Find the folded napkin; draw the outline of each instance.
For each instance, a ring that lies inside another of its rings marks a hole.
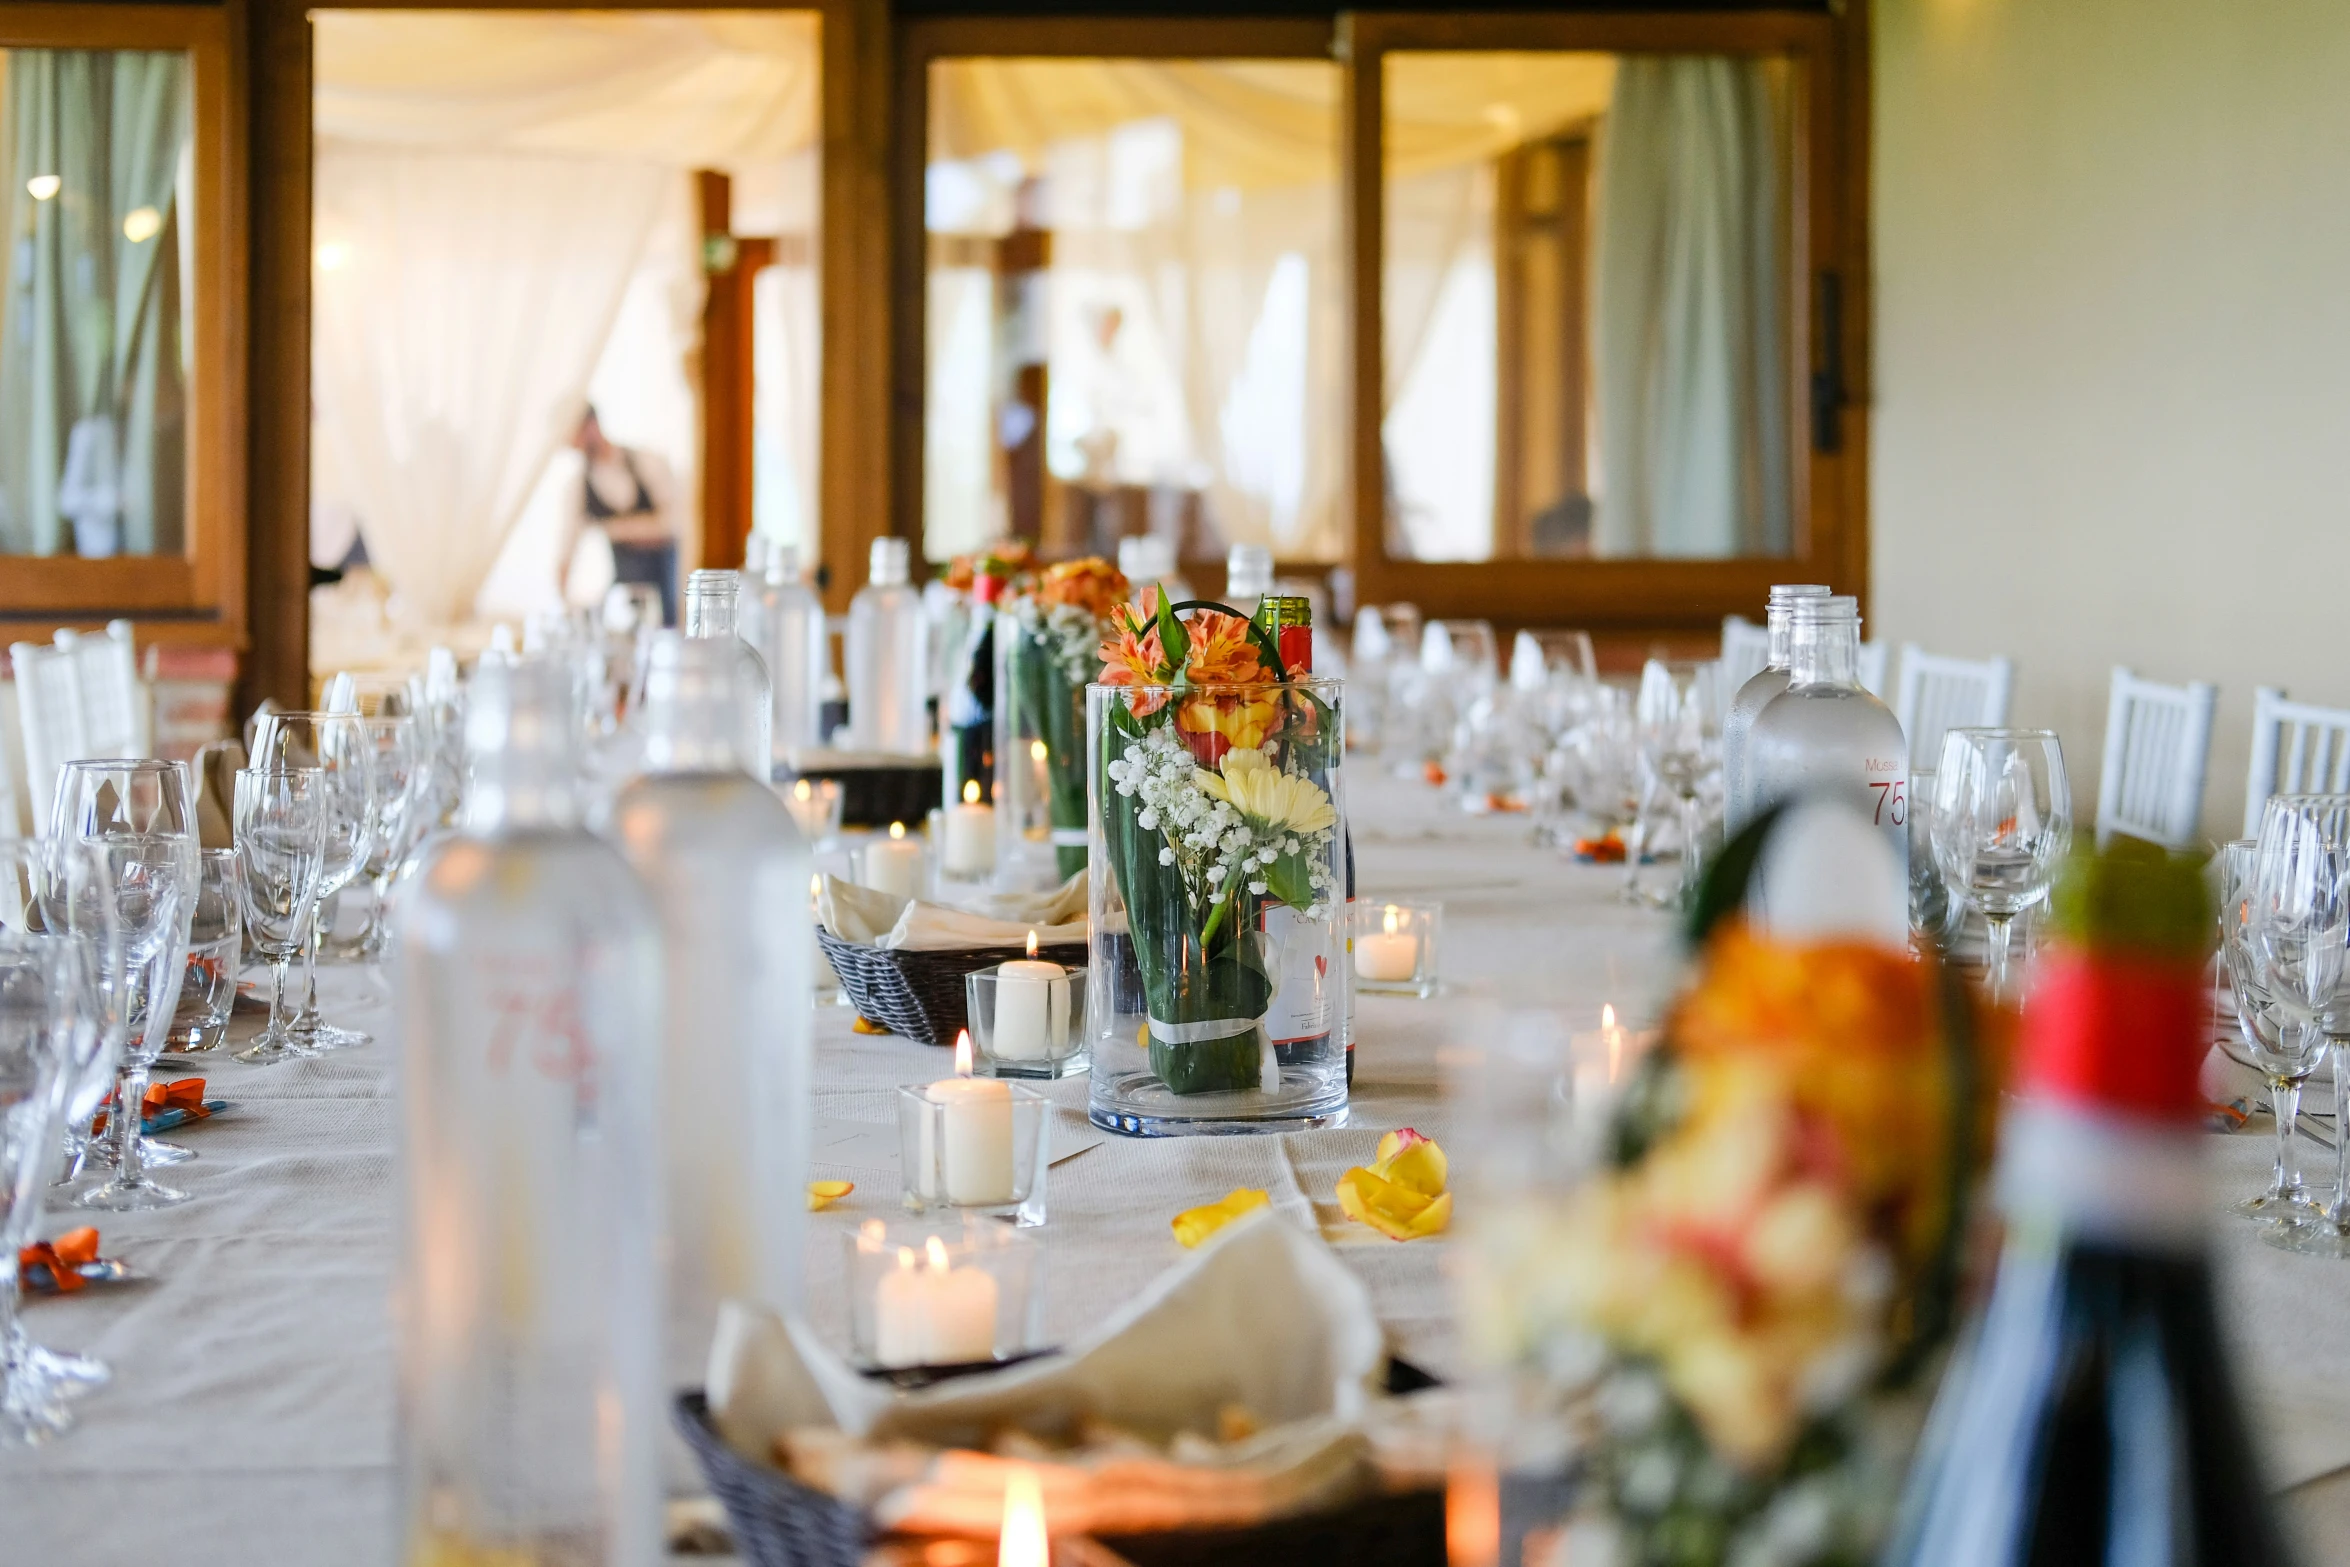
[[[1084,942],[1087,938],[1088,881],[1082,870],[1050,894],[1001,894],[985,897],[969,908],[900,897],[828,875],[823,876],[816,909],[817,922],[841,940],[896,950],[942,950],[977,947],[1022,946],[1032,930],[1041,945]]]
[[[885,1528],[986,1536],[998,1529],[1008,1459],[1037,1466],[1056,1527],[1110,1533],[1244,1524],[1337,1503],[1373,1482],[1370,1444],[1363,1428],[1385,1363],[1384,1339],[1364,1286],[1320,1241],[1265,1211],[1241,1220],[1160,1276],[1137,1300],[1069,1351],[906,1393],[858,1374],[802,1324],[737,1301],[722,1308],[707,1382],[716,1429],[739,1452],[867,1508]]]
[[[141,1130],[145,1135],[155,1135],[209,1116],[228,1107],[226,1100],[208,1100],[203,1096],[207,1080],[196,1077],[179,1079],[169,1083],[151,1082],[142,1101]],[[103,1108],[94,1118],[91,1130],[93,1136],[103,1133],[110,1116]]]

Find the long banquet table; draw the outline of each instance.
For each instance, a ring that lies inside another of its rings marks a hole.
[[[167,1173],[196,1199],[169,1212],[104,1219],[105,1252],[129,1260],[150,1283],[30,1303],[25,1318],[37,1339],[108,1359],[115,1382],[81,1404],[82,1428],[48,1448],[0,1454],[0,1560],[98,1564],[157,1557],[193,1567],[367,1567],[391,1561],[393,1072],[388,991],[372,971],[326,970],[329,1015],[374,1031],[378,1043],[314,1061],[254,1070],[223,1062],[207,1075],[234,1109],[179,1136],[201,1156]],[[1048,1327],[1056,1340],[1079,1335],[1179,1257],[1167,1219],[1237,1187],[1264,1187],[1281,1213],[1321,1234],[1364,1280],[1400,1354],[1441,1375],[1457,1367],[1438,1242],[1391,1243],[1341,1219],[1332,1187],[1386,1129],[1406,1125],[1445,1135],[1436,1051],[1462,1009],[1449,1001],[1363,997],[1351,1126],[1275,1137],[1108,1141],[1053,1168],[1050,1184]],[[1435,895],[1445,901],[1444,972],[1453,996],[1479,986],[1596,1015],[1611,1000],[1631,1019],[1651,1015],[1673,971],[1670,922],[1617,901],[1620,869],[1578,866],[1529,843],[1523,818],[1466,818],[1426,789],[1356,767],[1350,783],[1362,896]],[[2315,1560],[2350,1564],[2350,1270],[2264,1248],[2248,1223],[2218,1220],[2222,1305],[2248,1381],[2254,1427]],[[898,1039],[853,1035],[846,1008],[818,1008],[818,1115],[875,1124],[890,1120],[893,1087],[942,1075],[943,1053]],[[835,1210],[810,1218],[810,1290],[818,1326],[841,1339],[840,1234],[866,1217],[898,1211],[895,1174],[818,1165],[858,1186]],[[2258,1121],[2248,1134],[2215,1139],[2214,1198],[2258,1188],[2271,1144]],[[1082,1111],[1083,1078],[1055,1085],[1067,1106]],[[45,1234],[81,1222],[56,1213]]]

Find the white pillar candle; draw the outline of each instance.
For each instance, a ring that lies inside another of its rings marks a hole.
[[[1398,983],[1412,981],[1418,973],[1420,957],[1420,936],[1416,931],[1398,930],[1402,911],[1392,906],[1385,910],[1382,931],[1356,936],[1354,943],[1354,960],[1357,974],[1364,979],[1381,983]]]
[[[995,1006],[991,1051],[996,1058],[1018,1060],[1048,1060],[1066,1052],[1070,1007],[1068,972],[1060,965],[1034,957],[1039,944],[1035,931],[1030,931],[1027,946],[1029,958],[1002,963],[996,971]]]
[[[881,1278],[875,1298],[875,1360],[884,1367],[943,1366],[994,1359],[998,1290],[994,1278],[982,1268],[952,1266],[941,1241],[935,1235],[926,1242],[927,1256],[919,1260],[910,1248],[899,1249],[899,1266]]]
[[[907,898],[919,897],[921,892],[923,851],[920,843],[907,838],[903,823],[892,823],[887,838],[877,838],[866,844],[862,852],[862,883],[869,888]]]
[[[996,860],[996,818],[993,806],[979,801],[979,785],[975,778],[963,784],[962,803],[951,806],[945,813],[943,836],[943,861],[946,874],[963,878],[982,877],[993,870]]]
[[[1014,1118],[1011,1085],[998,1079],[971,1077],[972,1056],[968,1030],[957,1036],[957,1076],[930,1084],[924,1094],[940,1111],[923,1117],[917,1190],[924,1199],[968,1206],[1006,1205],[1014,1201]]]

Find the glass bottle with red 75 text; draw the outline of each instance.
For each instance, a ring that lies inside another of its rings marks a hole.
[[[467,691],[466,744],[470,768],[460,828],[434,844],[396,897],[401,1229],[394,1274],[401,1562],[560,1561],[586,1567],[651,1567],[661,1549],[661,1167],[659,1138],[662,974],[660,936],[645,887],[616,851],[582,826],[577,717],[568,665],[528,658],[482,666]]]
[[[1909,849],[1908,753],[1901,724],[1888,707],[1859,683],[1860,622],[1856,600],[1848,595],[1798,599],[1789,608],[1789,685],[1756,716],[1747,742],[1753,804],[1758,813],[1777,803],[1822,796],[1843,800],[1876,827],[1906,874]]]

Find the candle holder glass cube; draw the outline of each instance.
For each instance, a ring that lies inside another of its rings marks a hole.
[[[839,837],[843,821],[844,791],[841,782],[835,779],[801,777],[779,787],[779,791],[811,850],[827,848]]]
[[[914,1214],[948,1210],[1009,1220],[1026,1228],[1045,1223],[1051,1101],[1027,1085],[976,1076],[949,1078],[933,1084],[902,1086],[898,1097],[903,1205]]]
[[[846,1236],[851,1358],[868,1369],[892,1373],[972,1369],[1031,1356],[1043,1348],[1044,1249],[1036,1239],[1002,1223],[950,1220],[946,1222],[869,1220]]]
[[[1362,899],[1353,906],[1350,944],[1355,986],[1358,992],[1430,997],[1437,992],[1442,903],[1423,901],[1381,901]]]
[[[1018,960],[971,972],[966,977],[967,1016],[976,1052],[976,1072],[989,1077],[1015,1079],[1054,1079],[1086,1072],[1089,1062],[1085,1024],[1087,970]],[[1041,971],[1057,968],[1057,976]]]

